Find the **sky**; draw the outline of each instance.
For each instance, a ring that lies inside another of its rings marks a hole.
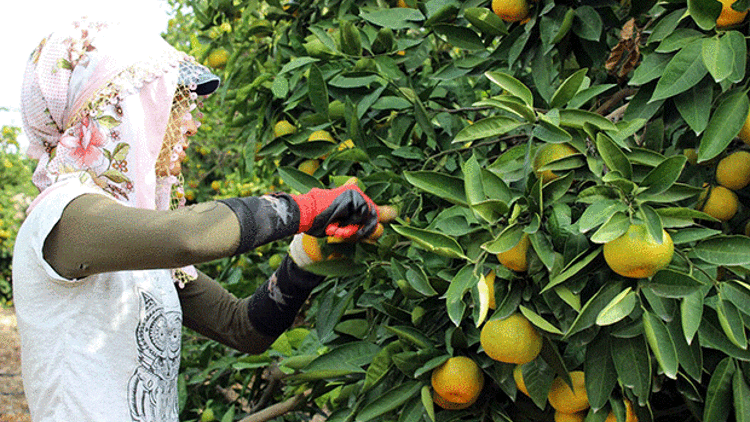
[[[3,61],[0,70],[0,127],[4,125],[22,126],[20,114],[20,90],[26,61],[29,55],[42,39],[57,27],[73,21],[83,16],[99,20],[135,22],[144,30],[158,34],[166,30],[169,18],[166,0],[129,0],[125,1],[95,0],[3,0],[0,5],[0,16],[4,17],[0,30],[0,43]],[[25,143],[23,138],[18,142]]]

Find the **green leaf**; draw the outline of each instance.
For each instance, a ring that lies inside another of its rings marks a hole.
[[[464,10],[464,17],[475,27],[485,34],[496,36],[508,34],[507,28],[503,20],[494,13],[489,8],[483,7],[471,7]]]
[[[477,107],[489,106],[508,111],[518,116],[523,118],[530,123],[534,123],[537,118],[533,109],[517,97],[509,95],[501,95],[474,103],[473,105]]]
[[[708,72],[702,60],[702,40],[699,39],[692,42],[680,50],[670,61],[667,65],[662,76],[659,80],[650,101],[651,102],[674,96],[689,89],[700,81]]]
[[[450,320],[458,327],[463,319],[463,314],[465,310],[465,304],[462,299],[468,291],[478,284],[480,278],[474,272],[474,266],[470,265],[465,265],[452,279],[444,296],[446,300],[446,307]]]
[[[405,274],[405,278],[411,287],[423,295],[429,297],[437,295],[437,291],[434,290],[422,268],[418,267],[414,268],[411,267],[406,270]]]
[[[671,54],[652,53],[645,56],[643,60],[633,72],[633,76],[630,82],[631,85],[640,86],[660,77],[663,73],[672,57]]]
[[[494,71],[485,72],[485,76],[491,81],[505,90],[510,94],[522,99],[526,105],[533,107],[533,94],[522,82],[510,75],[502,72]]]
[[[713,0],[687,0],[689,14],[700,28],[704,30],[712,30],[716,25],[716,21],[722,9],[722,6],[720,2]]]
[[[404,175],[407,181],[414,186],[438,197],[458,205],[467,206],[466,195],[463,180],[443,173],[428,171],[405,171]]]
[[[624,212],[616,212],[610,216],[610,217],[591,237],[591,241],[598,244],[604,244],[621,236],[627,231],[630,226],[630,219]]]
[[[691,346],[686,340],[685,335],[682,329],[680,319],[676,318],[666,324],[671,338],[674,343],[679,364],[687,374],[700,383],[702,376],[703,366],[702,351],[698,342],[693,342]]]
[[[724,152],[729,144],[739,133],[748,115],[748,111],[750,108],[750,101],[747,95],[744,91],[739,90],[726,96],[719,104],[710,119],[706,129],[701,137],[698,152],[698,162],[700,163],[711,159]]]
[[[435,25],[434,28],[435,32],[446,38],[449,43],[459,48],[469,50],[481,50],[485,49],[484,43],[474,30],[462,26],[445,24]]]
[[[728,410],[732,404],[732,380],[736,370],[736,363],[730,358],[726,356],[717,366],[713,372],[707,389],[703,417],[703,421],[722,422],[726,421],[730,412]]]
[[[596,146],[599,153],[610,171],[617,171],[626,179],[632,179],[632,165],[623,151],[609,137],[601,133],[597,133]]]
[[[598,256],[601,252],[603,248],[598,247],[584,256],[584,257],[579,260],[575,260],[568,264],[563,271],[553,277],[547,285],[540,291],[543,293],[548,290],[567,280],[582,270]]]
[[[616,84],[599,84],[580,90],[568,103],[568,108],[581,108],[589,101],[600,96],[602,94],[617,86]]]
[[[363,407],[356,417],[356,421],[360,422],[364,422],[372,420],[386,413],[398,408],[418,393],[422,388],[422,383],[415,381],[408,381],[386,392],[382,395],[376,398]]]
[[[617,374],[621,384],[625,387],[631,388],[636,396],[645,402],[651,390],[651,370],[650,355],[645,341],[642,335],[631,338],[611,338],[611,354]]]
[[[747,51],[747,45],[743,34],[738,31],[728,31],[722,38],[722,42],[726,42],[730,47],[733,52],[734,59],[732,72],[728,79],[732,82],[737,83],[743,80],[745,76]]]
[[[596,318],[596,324],[600,326],[604,326],[613,324],[628,316],[634,310],[636,303],[636,295],[629,286],[609,302],[599,313]]]
[[[678,9],[660,18],[654,26],[651,34],[648,38],[647,43],[662,41],[668,35],[673,33],[683,18],[686,14],[686,9]]]
[[[690,228],[688,227],[675,232],[672,235],[673,244],[678,245],[691,243],[696,241],[703,240],[722,233],[720,230],[717,230],[708,228],[698,227]]]
[[[405,326],[384,326],[385,329],[393,333],[402,340],[412,344],[422,350],[433,349],[432,341],[419,330],[413,327]]]
[[[643,203],[639,208],[638,213],[645,223],[648,232],[658,243],[662,243],[664,234],[663,223],[658,213],[651,207]]]
[[[676,348],[666,327],[661,320],[650,312],[646,311],[643,314],[643,326],[645,334],[651,349],[664,373],[668,378],[677,379],[678,364]]]
[[[293,167],[280,167],[278,171],[281,178],[285,184],[301,193],[305,193],[314,188],[324,188],[323,184],[317,179]]]
[[[673,101],[678,111],[685,121],[695,133],[697,135],[701,133],[706,129],[709,120],[713,97],[713,89],[714,85],[707,77],[700,82],[688,90],[674,97]]]
[[[390,9],[379,9],[373,12],[365,12],[364,9],[360,9],[360,15],[364,20],[381,27],[386,27],[395,30],[401,29],[416,28],[417,26],[416,22],[424,21],[425,17],[418,9],[408,8],[392,8]]]
[[[519,308],[522,314],[534,325],[541,330],[554,334],[561,335],[563,334],[561,330],[553,325],[533,311],[525,306],[521,305]]]
[[[432,398],[432,394],[429,386],[425,385],[421,389],[421,402],[431,421],[434,422],[436,421],[434,403]]]
[[[479,139],[503,135],[525,124],[515,119],[503,116],[494,116],[485,118],[463,128],[454,138],[453,143],[463,143]]]
[[[279,72],[279,74],[283,74],[288,72],[302,67],[312,63],[318,62],[320,60],[310,57],[298,57],[300,58],[295,58],[285,64]]]
[[[744,350],[747,349],[747,338],[745,332],[745,328],[742,316],[736,307],[730,301],[719,298],[716,304],[716,309],[720,325],[729,340],[738,347]]]
[[[750,422],[750,389],[743,375],[741,367],[738,366],[736,372],[733,376],[732,385],[735,416],[736,422]]]
[[[721,283],[720,290],[722,297],[728,300],[736,306],[740,311],[749,316],[750,316],[750,290],[745,286],[739,282],[735,281],[730,281],[722,284]]]
[[[362,271],[366,271],[367,266],[363,263],[355,262],[349,258],[340,258],[342,259],[329,260],[312,263],[305,267],[306,271],[311,272],[315,274],[333,277],[340,277],[351,276],[362,273]]]
[[[662,193],[671,187],[679,178],[687,160],[684,155],[676,155],[666,159],[647,174],[640,184],[640,186],[648,188],[643,193],[654,195]]]
[[[614,213],[627,211],[628,207],[622,201],[618,200],[603,199],[594,202],[586,208],[577,222],[578,228],[581,233],[585,233],[607,221]]]
[[[597,317],[602,310],[620,293],[622,284],[619,282],[612,282],[602,287],[591,299],[589,299],[586,303],[563,337],[564,340],[577,333],[595,325]]]
[[[607,335],[598,335],[586,347],[584,363],[585,383],[588,399],[591,406],[595,411],[601,409],[607,402],[612,392],[617,381],[617,374],[611,354],[611,342]]]
[[[370,363],[382,347],[366,341],[356,341],[337,346],[325,354],[317,357],[304,368],[305,372],[321,371],[328,370],[346,370],[352,372],[365,373],[362,367]]]
[[[704,315],[698,332],[701,347],[715,349],[722,352],[727,355],[734,358],[746,361],[750,361],[750,351],[738,347],[728,339],[726,335],[721,328],[717,314],[713,312],[706,306],[704,309]]]
[[[308,95],[313,108],[316,112],[325,116],[328,116],[328,109],[329,103],[327,85],[319,68],[314,63],[310,68],[308,83]]]
[[[112,161],[121,161],[126,158],[130,148],[130,145],[126,143],[118,143],[115,147],[112,153]]]
[[[683,331],[685,335],[685,339],[688,344],[691,344],[695,334],[697,333],[701,323],[703,315],[704,295],[703,291],[697,291],[683,298],[680,304],[681,323]]]
[[[665,37],[655,51],[659,53],[672,53],[680,50],[689,44],[697,40],[701,40],[704,38],[704,34],[697,30],[690,28],[676,28],[674,32]]]
[[[717,265],[746,265],[750,264],[750,238],[742,235],[733,235],[731,236],[719,236],[705,240],[697,244],[694,250],[695,255],[699,258],[709,263]]]
[[[521,239],[524,230],[524,226],[515,224],[505,228],[495,239],[482,245],[483,249],[492,254],[496,254],[507,251],[516,246]]]
[[[464,253],[463,249],[460,245],[454,238],[438,232],[429,230],[400,225],[393,225],[390,227],[399,234],[411,240],[416,244],[426,250],[441,256],[465,259],[469,259]]]
[[[586,5],[575,8],[575,19],[571,30],[580,38],[591,41],[599,41],[602,32],[603,26],[602,18],[596,10],[591,6]]]
[[[567,78],[554,93],[550,102],[550,108],[558,108],[567,104],[579,91],[586,75],[588,69],[584,68],[577,71]]]
[[[691,295],[703,286],[703,283],[688,274],[670,269],[665,269],[657,272],[650,280],[641,282],[642,286],[649,289],[658,296],[666,298],[682,298]]]
[[[578,109],[564,109],[559,111],[560,115],[560,125],[580,129],[584,129],[584,124],[588,123],[601,130],[610,131],[618,131],[617,127],[609,120],[603,116],[592,112]]]
[[[704,64],[716,83],[720,82],[730,76],[734,68],[734,53],[728,39],[724,41],[725,36],[721,38],[714,37],[710,38],[704,38],[702,46],[702,55]]]

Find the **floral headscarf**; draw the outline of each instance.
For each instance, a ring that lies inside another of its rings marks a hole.
[[[154,169],[163,143],[177,84],[180,64],[195,60],[172,47],[159,36],[150,35],[118,25],[82,20],[45,38],[32,54],[27,64],[22,91],[22,111],[24,128],[30,142],[27,154],[38,162],[32,181],[42,192],[61,177],[73,173],[86,174],[100,187],[124,203],[140,208],[155,209],[168,206],[173,185],[179,183],[176,177],[158,178]]]

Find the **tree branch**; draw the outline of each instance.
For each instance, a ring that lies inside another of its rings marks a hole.
[[[283,402],[275,404],[255,413],[252,414],[240,420],[240,422],[265,422],[277,417],[285,414],[295,409],[299,406],[306,400],[307,394],[303,393],[295,396]]]
[[[595,111],[595,113],[602,115],[608,111],[617,104],[621,101],[627,97],[635,94],[638,90],[631,88],[626,88],[615,93],[598,108]]]

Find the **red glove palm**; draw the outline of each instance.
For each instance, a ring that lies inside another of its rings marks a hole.
[[[374,231],[378,221],[378,206],[354,184],[346,184],[338,188],[332,189],[313,189],[306,194],[292,196],[300,211],[300,221],[298,233],[303,232],[316,237],[332,236],[354,240],[366,237]]]

